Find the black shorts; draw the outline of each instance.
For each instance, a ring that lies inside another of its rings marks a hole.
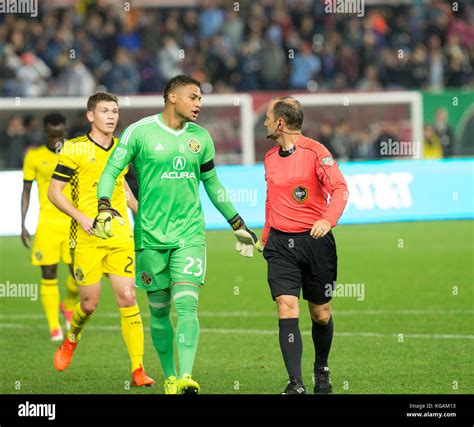
[[[309,232],[299,233],[285,233],[271,228],[263,253],[268,265],[268,281],[273,299],[281,295],[292,295],[299,298],[301,287],[303,292],[303,299],[315,304],[324,304],[331,300],[337,276],[337,257],[335,240],[331,231],[322,238],[316,239],[310,236]]]

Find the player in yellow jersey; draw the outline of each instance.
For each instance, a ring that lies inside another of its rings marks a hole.
[[[80,302],[75,305],[70,328],[62,345],[55,353],[54,364],[56,369],[62,371],[68,367],[81,337],[81,331],[96,309],[100,294],[102,275],[108,275],[120,310],[122,334],[130,356],[132,365],[132,386],[151,386],[155,382],[145,374],[142,363],[144,342],[143,327],[139,309],[136,302],[134,286],[134,246],[132,229],[126,213],[127,204],[135,213],[138,205],[124,178],[126,170],[117,179],[113,200],[120,222],[114,229],[115,235],[112,239],[103,240],[95,236],[93,230],[93,219],[96,215],[98,200],[96,195],[98,182],[109,157],[118,141],[113,135],[119,118],[118,100],[115,95],[99,92],[90,97],[87,104],[87,117],[91,125],[91,130],[88,134],[66,141],[59,155],[58,164],[54,172],[47,196],[55,206],[73,219],[71,231],[73,270],[79,288]],[[71,186],[72,204],[63,192],[68,182]]]
[[[58,145],[64,142],[66,134],[66,120],[64,116],[55,112],[44,117],[43,121],[46,138],[46,144],[29,150],[24,158],[24,181],[21,206],[21,238],[25,247],[30,248],[31,237],[26,227],[25,222],[29,206],[33,181],[37,182],[38,187],[40,210],[37,228],[32,249],[32,264],[41,267],[42,274],[40,291],[41,299],[49,327],[51,339],[56,342],[64,339],[63,332],[59,320],[59,309],[63,312],[68,329],[73,308],[78,296],[77,286],[71,273],[66,280],[67,295],[60,305],[60,294],[58,286],[57,267],[61,257],[63,262],[70,265],[71,261],[69,246],[69,238],[71,219],[59,210],[48,200],[47,193],[52,174],[57,164],[59,149]]]

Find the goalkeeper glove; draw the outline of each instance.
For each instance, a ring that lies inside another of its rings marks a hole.
[[[98,202],[98,214],[94,220],[93,227],[94,235],[102,239],[106,239],[113,236],[112,229],[112,219],[115,218],[122,225],[124,224],[124,220],[118,211],[112,208],[111,207],[110,199],[105,197],[101,197]]]
[[[259,252],[263,252],[263,248],[255,233],[246,226],[243,219],[237,214],[235,217],[228,221],[232,228],[237,239],[236,246],[236,250],[239,251],[242,256],[249,257],[253,257],[253,248],[255,247]]]

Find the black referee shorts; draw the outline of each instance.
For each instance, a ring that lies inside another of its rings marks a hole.
[[[273,299],[281,295],[292,295],[299,298],[301,287],[303,292],[303,299],[315,304],[324,304],[331,300],[335,282],[337,278],[337,257],[335,240],[331,231],[321,238],[315,239],[309,235],[309,231],[302,233],[285,233],[271,228],[263,253],[268,265],[268,281]]]

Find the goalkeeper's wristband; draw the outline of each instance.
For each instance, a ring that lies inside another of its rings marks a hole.
[[[101,211],[109,210],[111,207],[111,203],[109,198],[105,197],[101,197],[98,201],[98,212],[103,212]]]
[[[228,222],[234,231],[239,229],[240,228],[246,228],[245,223],[242,217],[241,218],[239,214],[236,214],[232,219],[228,220]]]
[[[111,202],[109,198],[105,197],[101,197],[98,201],[98,211],[99,213],[103,212],[107,212],[111,213],[114,217],[118,218],[122,218],[121,214],[115,209],[111,207]]]
[[[234,232],[241,229],[244,230],[249,233],[255,244],[258,242],[258,238],[256,234],[251,230],[247,227],[242,217],[238,214],[235,216],[230,220],[228,222],[231,226]]]

